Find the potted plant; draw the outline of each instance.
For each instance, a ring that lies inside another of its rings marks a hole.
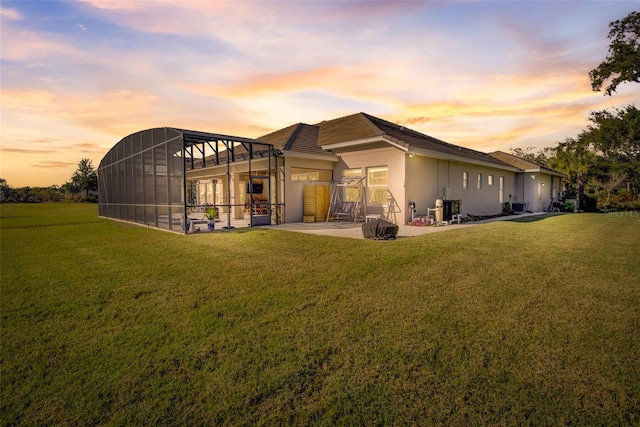
[[[205,209],[204,215],[207,219],[208,230],[212,232],[215,228],[215,220],[218,216],[218,212],[216,208],[212,207]]]

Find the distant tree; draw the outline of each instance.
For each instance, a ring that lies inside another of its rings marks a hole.
[[[609,205],[610,197],[613,191],[617,189],[624,181],[626,178],[626,174],[623,172],[617,171],[612,173],[605,179],[599,180],[599,186],[603,189],[606,194],[606,199],[604,203],[605,207]]]
[[[589,118],[590,124],[575,138],[568,138],[548,153],[548,166],[565,173],[569,177],[567,190],[575,192],[581,204],[585,189],[593,193],[601,193],[603,203],[608,203],[614,192],[626,183],[626,191],[634,200],[640,186],[640,111],[631,105],[622,109],[606,110],[592,112]]]
[[[640,111],[631,104],[624,108],[611,111],[606,110],[592,112],[589,119],[592,123],[587,130],[590,134],[595,148],[608,160],[610,172],[618,172],[625,176],[626,187],[633,194],[637,194],[640,187]]]
[[[69,181],[71,182],[67,182],[60,187],[60,191],[64,194],[65,194],[67,198],[74,199],[76,195],[80,193],[83,190],[77,186],[73,181]]]
[[[87,158],[84,158],[79,161],[77,170],[74,173],[72,177],[72,183],[78,188],[85,191],[85,195],[88,197],[90,191],[94,191],[97,190],[97,173],[92,164],[91,160]]]
[[[0,178],[0,201],[8,201],[11,197],[12,190],[5,179],[4,178]]]
[[[512,155],[527,161],[543,166],[547,166],[548,158],[547,151],[543,150],[539,150],[535,155],[533,152],[534,147],[526,147],[525,149],[519,148],[511,148],[510,150]]]
[[[605,60],[596,68],[589,73],[593,91],[600,91],[606,81],[610,81],[605,90],[605,94],[611,96],[612,92],[615,92],[619,84],[626,82],[640,82],[640,11],[633,11],[623,19],[617,20],[609,24],[610,30],[608,37],[611,41],[609,47],[609,53]]]
[[[596,143],[596,147],[602,151],[604,155],[609,157],[622,156],[628,159],[635,158],[640,159],[640,111],[634,105],[629,105],[622,109],[615,109],[611,111],[606,110],[591,112],[589,120],[593,123],[589,126],[589,130],[595,133]]]
[[[567,138],[554,149],[554,156],[549,159],[549,167],[565,173],[569,178],[568,186],[565,190],[569,192],[575,192],[579,206],[584,197],[585,187],[590,178],[591,166],[597,162],[597,158],[589,132],[584,131],[576,138]]]

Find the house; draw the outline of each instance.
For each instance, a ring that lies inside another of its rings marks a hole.
[[[562,180],[566,178],[564,174],[554,170],[520,158],[501,151],[496,151],[489,154],[493,157],[520,170],[516,174],[515,191],[512,203],[514,211],[525,211],[538,212],[550,210],[551,204],[558,201],[560,190],[562,187]]]
[[[255,139],[172,128],[158,128],[141,131],[123,138],[105,156],[98,167],[100,215],[184,233],[189,214],[206,206],[217,206],[222,221],[230,228],[233,221],[254,225],[303,221],[305,190],[310,185],[332,186],[332,201],[339,200],[345,205],[358,206],[364,213],[380,215],[398,224],[409,222],[414,215],[423,215],[436,205],[436,199],[443,199],[445,220],[455,213],[478,215],[500,214],[503,202],[520,201],[530,210],[543,211],[548,200],[540,189],[535,195],[528,179],[553,190],[560,188],[561,173],[545,169],[535,169],[535,165],[518,163],[505,153],[489,154],[451,144],[410,129],[364,113],[358,113],[314,124],[298,123]],[[356,182],[358,186],[337,187],[335,183],[341,176]]]

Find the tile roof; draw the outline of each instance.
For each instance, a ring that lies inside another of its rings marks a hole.
[[[365,113],[359,113],[336,119],[322,122],[317,125],[320,129],[318,141],[318,145],[325,146],[341,142],[346,142],[378,136],[387,138],[395,143],[409,148],[413,147],[443,154],[491,164],[502,167],[511,166],[485,153],[471,149],[451,144],[421,133]]]
[[[524,171],[530,170],[547,172],[553,174],[564,176],[566,175],[562,173],[552,169],[538,164],[501,151],[494,151],[496,152],[489,153],[489,155],[504,162]]]
[[[324,146],[347,141],[351,141],[361,139],[382,135],[384,133],[379,129],[370,121],[364,113],[355,114],[322,122],[316,125],[319,127],[318,146]]]
[[[273,144],[276,149],[308,154],[325,156],[330,157],[336,157],[335,154],[321,148],[318,143],[318,139],[319,127],[302,123],[298,123],[276,131],[258,138],[258,140]]]
[[[361,113],[365,116],[378,128],[386,135],[396,142],[400,142],[409,147],[427,150],[453,156],[465,158],[472,160],[490,163],[504,167],[509,165],[485,153],[475,150],[451,144],[435,138],[410,129],[384,120],[376,117]]]
[[[472,162],[481,162],[504,168],[525,170],[536,169],[563,176],[560,172],[535,164],[500,151],[493,152],[489,154],[449,143],[405,127],[362,112],[322,122],[313,125],[298,123],[276,131],[258,138],[258,140],[273,144],[275,149],[309,154],[322,155],[329,157],[337,157],[332,152],[320,148],[335,144],[378,137],[387,139],[398,145],[411,149],[425,150],[434,153],[440,153],[444,156],[465,159]]]

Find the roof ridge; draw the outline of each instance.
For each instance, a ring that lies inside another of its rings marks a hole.
[[[290,133],[283,146],[284,151],[285,150],[289,150],[293,144],[302,127],[303,124],[304,123],[300,122],[291,126],[295,126],[291,133]]]
[[[371,116],[366,113],[362,112],[358,113],[364,120],[367,125],[378,134],[383,135],[386,133],[383,131],[370,120],[370,117],[374,117],[375,116]]]

